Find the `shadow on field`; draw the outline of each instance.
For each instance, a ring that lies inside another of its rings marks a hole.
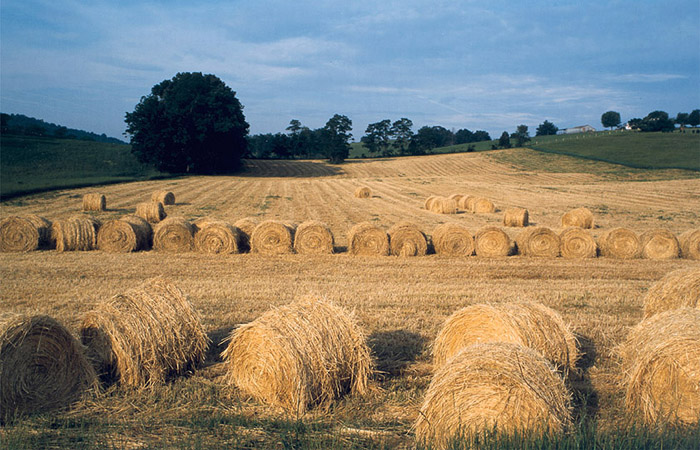
[[[578,372],[577,376],[571,376],[571,388],[573,392],[573,405],[577,415],[589,417],[594,417],[597,413],[599,409],[599,402],[598,395],[591,382],[590,377],[586,371],[595,364],[598,356],[598,351],[593,341],[588,337],[576,334],[576,337],[579,343],[579,349],[581,356],[576,365]]]
[[[333,165],[325,162],[321,162],[306,160],[256,160],[250,159],[244,161],[244,167],[242,172],[237,175],[244,177],[301,177],[305,178],[312,177],[325,177],[339,175],[343,173],[342,164],[338,165]]]
[[[423,352],[426,346],[428,339],[420,334],[400,329],[400,330],[374,332],[369,336],[368,343],[376,360],[378,371],[390,376],[398,374],[411,363],[415,361]]]
[[[236,327],[232,326],[227,327],[224,327],[213,330],[208,333],[208,337],[210,340],[210,344],[207,350],[207,354],[202,367],[206,367],[223,361],[221,355],[228,345],[228,339],[231,333]]]

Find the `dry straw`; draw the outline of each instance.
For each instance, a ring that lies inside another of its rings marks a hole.
[[[644,298],[644,317],[647,318],[663,311],[685,307],[696,308],[700,308],[700,269],[696,268],[689,269],[680,269],[669,273],[651,287]]]
[[[165,219],[167,216],[162,202],[145,202],[137,204],[136,210],[135,214],[140,217],[152,224],[156,224],[160,222]]]
[[[107,252],[112,252],[125,253],[149,249],[151,245],[153,233],[152,229],[149,223],[142,218],[134,215],[128,215],[116,220],[112,220],[105,223],[100,227],[97,236],[97,248]]]
[[[8,313],[0,315],[0,423],[7,422],[24,415],[52,410],[66,407],[79,399],[86,390],[97,386],[97,379],[94,371],[84,354],[84,349],[65,327],[54,319],[44,315],[26,316]]]
[[[294,235],[296,227],[290,223],[274,220],[268,220],[257,225],[252,234],[251,239],[251,251],[257,253],[265,255],[275,255],[288,254],[293,252]]]
[[[83,196],[82,205],[83,211],[102,211],[106,210],[106,198],[103,194],[95,193],[88,193]]]
[[[474,201],[478,198],[476,197],[471,195],[467,195],[463,197],[462,197],[459,202],[458,204],[459,208],[468,211],[473,212]]]
[[[458,206],[460,201],[464,196],[464,194],[454,193],[456,194],[452,194],[447,198],[454,200]]]
[[[334,251],[334,238],[329,226],[322,222],[312,220],[304,222],[297,227],[294,238],[294,249],[297,254],[332,254]]]
[[[508,343],[485,343],[468,347],[436,372],[427,391],[415,429],[417,442],[435,449],[448,449],[454,439],[463,439],[471,443],[488,433],[537,435],[542,434],[552,435],[566,432],[572,424],[570,395],[562,379],[547,361],[532,349]]]
[[[157,224],[154,229],[153,242],[153,249],[159,251],[173,253],[189,252],[193,250],[194,246],[194,226],[188,221],[181,217],[170,217]]]
[[[354,192],[354,196],[357,198],[370,198],[371,196],[371,190],[368,186],[364,186],[362,187],[358,187]]]
[[[438,197],[439,196],[429,196],[426,200],[424,204],[425,209],[429,211],[431,210],[432,204]]]
[[[514,246],[511,239],[501,228],[493,226],[485,226],[478,230],[475,236],[475,252],[477,256],[490,257],[508,256],[514,253]]]
[[[678,240],[674,234],[667,230],[663,229],[655,229],[644,232],[640,237],[642,249],[642,256],[647,259],[663,260],[680,258],[680,245]]]
[[[637,234],[630,230],[625,228],[619,227],[610,230],[602,234],[598,241],[601,256],[609,257],[619,259],[631,259],[640,258],[642,251],[641,242]]]
[[[700,309],[684,308],[663,312],[643,321],[631,331],[622,349],[627,375],[626,405],[630,410],[639,414],[645,424],[652,426],[667,425],[697,427],[700,417]]]
[[[210,218],[203,218],[195,221],[194,225],[195,229],[194,242],[194,247],[198,252],[212,254],[229,254],[240,253],[241,232],[238,228],[226,222]]]
[[[168,191],[157,191],[152,194],[151,199],[153,203],[159,202],[165,205],[175,205],[175,196],[172,192]]]
[[[560,252],[562,257],[571,259],[594,258],[597,256],[597,245],[590,232],[579,227],[568,227],[559,234],[560,244]]]
[[[352,227],[349,232],[348,241],[349,250],[350,254],[357,256],[385,256],[389,255],[389,238],[387,232],[378,226],[370,222],[362,222]]]
[[[411,256],[424,256],[427,252],[427,240],[425,235],[415,224],[407,222],[400,222],[391,227],[388,232],[389,236],[390,250],[391,255],[406,257]]]
[[[472,206],[471,210],[475,213],[493,213],[497,210],[494,204],[491,200],[481,197],[475,199]]]
[[[529,223],[529,214],[527,209],[523,208],[519,208],[510,208],[506,209],[504,214],[503,225],[509,227],[527,227]]]
[[[0,220],[0,251],[5,252],[27,252],[50,246],[51,224],[47,219],[34,215],[25,215],[23,216],[11,216]]]
[[[683,257],[689,259],[696,260],[700,260],[700,229],[693,230],[689,230],[683,233],[679,236],[679,240],[681,248],[681,252]]]
[[[539,257],[549,257],[551,258],[560,256],[560,239],[558,235],[550,229],[546,227],[529,227],[520,232],[516,238],[516,242],[518,253],[524,256]]]
[[[197,366],[204,358],[209,341],[202,327],[200,317],[180,290],[173,284],[163,279],[151,279],[141,286],[101,302],[90,312],[83,317],[80,333],[83,344],[87,346],[89,356],[103,381],[115,382],[134,387],[159,383],[173,376],[183,374]]]
[[[457,214],[457,204],[455,200],[449,198],[441,197],[435,197],[430,203],[429,211],[440,214]]]
[[[573,226],[582,228],[586,229],[590,229],[594,227],[594,217],[592,212],[588,208],[582,207],[568,211],[564,214],[561,219],[561,223],[563,228]]]
[[[229,382],[263,402],[282,407],[290,413],[298,416],[314,406],[326,407],[346,393],[363,394],[367,392],[369,378],[373,370],[373,361],[363,333],[355,322],[354,318],[342,309],[326,301],[308,299],[268,311],[256,320],[237,329],[232,333],[230,343],[222,355],[225,361]]]
[[[101,224],[99,220],[90,216],[84,215],[79,215],[62,220],[57,221],[52,224],[51,235],[56,244],[56,250],[60,252],[67,251],[87,251],[97,249],[97,235]]]
[[[451,256],[471,256],[474,252],[475,245],[474,240],[468,228],[460,224],[452,223],[446,223],[437,226],[432,233],[432,241],[434,249],[437,254]]]
[[[258,224],[257,220],[251,217],[246,217],[241,219],[240,219],[233,224],[240,230],[241,234],[240,251],[243,252],[250,252],[250,239],[255,228]]]

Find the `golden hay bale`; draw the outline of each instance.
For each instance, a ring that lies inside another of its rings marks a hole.
[[[541,304],[529,302],[471,305],[455,312],[445,322],[433,344],[433,361],[436,367],[443,365],[465,348],[478,343],[495,342],[511,343],[528,347],[537,351],[564,373],[574,372],[579,356],[576,338],[557,312]]]
[[[388,256],[390,248],[388,233],[378,226],[370,222],[363,222],[353,226],[349,232],[348,239],[349,243],[348,245],[350,254],[358,256]]]
[[[700,418],[700,310],[691,308],[682,308],[661,313],[643,321],[631,331],[623,347],[622,351],[627,371],[627,380],[626,402],[628,409],[639,414],[645,424],[652,426],[667,424],[675,426],[697,426]]]
[[[326,224],[319,221],[312,220],[304,222],[297,227],[294,238],[294,250],[299,254],[332,254],[334,251],[334,238],[330,229]]]
[[[694,230],[689,230],[683,233],[679,236],[679,240],[681,248],[681,253],[683,258],[695,260],[700,260],[700,229],[696,229]]]
[[[560,244],[560,252],[562,257],[571,259],[594,258],[597,256],[597,244],[592,236],[588,231],[578,227],[568,227],[559,234]]]
[[[389,236],[390,252],[391,255],[404,257],[411,256],[424,256],[427,252],[427,240],[425,235],[416,225],[409,222],[400,222],[391,227],[388,232]]]
[[[489,257],[508,256],[514,253],[514,246],[510,237],[500,228],[493,226],[485,226],[478,230],[475,236],[475,254],[478,256]]]
[[[238,228],[241,232],[240,251],[243,252],[250,252],[250,239],[255,228],[258,224],[257,220],[251,217],[246,217],[241,219],[240,219],[234,223],[234,226]]]
[[[192,251],[194,247],[194,226],[188,221],[181,217],[170,217],[157,224],[154,229],[153,242],[153,249],[159,251],[174,253],[187,252]]]
[[[471,210],[475,213],[492,213],[496,211],[494,203],[490,200],[486,198],[480,197],[482,198],[476,198],[473,202]]]
[[[640,237],[643,258],[650,259],[660,260],[675,259],[680,257],[680,245],[678,240],[674,234],[667,230],[663,229],[655,229],[644,232]]]
[[[471,256],[474,252],[475,245],[474,240],[468,228],[460,224],[452,223],[447,223],[436,226],[432,234],[432,242],[436,253],[451,256]]]
[[[477,198],[477,197],[471,195],[467,195],[462,197],[458,203],[459,208],[468,211],[473,212],[473,207],[474,203]]]
[[[293,247],[295,228],[293,224],[275,220],[267,220],[256,226],[251,236],[251,251],[265,255],[273,255],[288,254],[293,252]]]
[[[358,187],[354,192],[354,196],[357,198],[370,198],[371,196],[371,190],[368,186],[364,186],[362,187]]]
[[[427,391],[415,429],[417,442],[435,449],[446,449],[454,439],[465,439],[469,442],[495,430],[504,434],[523,434],[527,436],[542,434],[558,434],[566,432],[572,424],[570,395],[562,379],[545,359],[532,349],[508,343],[486,343],[471,346],[465,349],[449,362],[436,371]]]
[[[102,211],[106,210],[106,198],[103,194],[95,193],[88,193],[83,196],[82,205],[83,211]]]
[[[140,217],[152,224],[158,223],[165,219],[167,216],[162,202],[146,202],[137,204],[136,210],[135,214]]]
[[[134,215],[128,215],[116,220],[112,220],[105,223],[100,227],[97,236],[97,248],[107,252],[118,252],[125,253],[149,249],[151,244],[153,231],[149,223],[142,218]]]
[[[433,201],[439,197],[437,196],[429,196],[426,200],[424,206],[426,210],[430,211],[432,206]]]
[[[128,386],[142,386],[161,382],[172,376],[183,374],[195,367],[204,359],[208,344],[208,339],[202,327],[200,317],[182,292],[173,284],[163,279],[157,278],[149,280],[139,287],[100,302],[95,308],[84,316],[80,328],[80,336],[90,358],[103,381],[110,383],[115,381]]]
[[[592,212],[588,208],[582,207],[568,211],[564,214],[561,219],[561,223],[563,228],[571,226],[575,226],[586,229],[590,229],[594,227],[594,217]]]
[[[625,228],[620,227],[609,230],[601,235],[598,240],[599,247],[601,256],[604,256],[619,259],[631,259],[640,258],[642,251],[641,242],[637,234],[630,230]]]
[[[517,247],[518,253],[524,256],[539,257],[558,257],[560,254],[560,239],[558,235],[550,229],[546,227],[541,227],[530,227],[525,229],[518,234],[515,239]]]
[[[457,205],[455,201],[451,199],[443,197],[435,197],[430,204],[429,211],[440,214],[457,214]]]
[[[367,391],[369,378],[373,370],[372,358],[363,333],[348,313],[327,301],[308,299],[268,311],[256,320],[237,329],[231,335],[230,342],[222,355],[226,365],[228,381],[263,402],[282,407],[292,414],[301,415],[310,408],[316,406],[326,407],[346,393],[363,394]]]
[[[36,250],[42,247],[48,247],[50,243],[51,227],[51,223],[46,219],[36,215],[26,215],[22,216],[11,216],[0,220],[0,252],[26,252]]]
[[[208,218],[195,220],[194,226],[195,230],[194,239],[194,248],[199,252],[211,254],[229,254],[240,253],[241,232],[238,228],[224,221]]]
[[[454,193],[456,194],[451,194],[448,198],[453,200],[455,201],[458,206],[460,201],[464,196],[463,194]]]
[[[165,205],[175,205],[175,197],[173,193],[169,191],[157,191],[151,194],[151,202],[155,203],[159,202]]]
[[[24,316],[10,313],[0,314],[0,423],[6,422],[22,415],[53,410],[65,407],[78,400],[85,391],[97,386],[97,379],[94,371],[84,354],[84,349],[65,327],[54,319],[44,315]]]
[[[97,249],[97,239],[98,231],[101,225],[100,221],[93,217],[85,215],[77,215],[66,219],[57,221],[52,224],[51,233],[52,238],[56,243],[56,250],[60,252],[67,251],[87,251]]]
[[[695,268],[675,270],[669,273],[651,287],[644,298],[644,318],[650,317],[656,314],[667,310],[685,307],[696,308],[700,308],[700,269]]]
[[[509,227],[527,227],[529,223],[529,213],[527,209],[523,208],[519,208],[510,208],[506,209],[504,214],[503,225]]]

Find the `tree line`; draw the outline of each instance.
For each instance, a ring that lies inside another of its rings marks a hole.
[[[43,120],[30,117],[20,114],[12,114],[0,113],[0,132],[4,135],[11,135],[35,137],[43,137],[59,139],[74,139],[107,143],[126,144],[125,142],[118,139],[106,136],[104,133],[100,135],[94,133],[45,122]]]
[[[673,132],[678,124],[682,133],[687,126],[696,127],[700,124],[700,109],[696,109],[689,113],[679,112],[675,118],[671,118],[667,112],[658,110],[651,112],[643,118],[634,118],[629,120],[627,124],[631,129],[643,132]],[[620,127],[621,123],[621,117],[618,111],[607,111],[601,117],[601,124],[606,128],[613,128]]]

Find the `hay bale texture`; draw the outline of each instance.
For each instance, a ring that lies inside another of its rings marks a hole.
[[[202,218],[195,221],[194,226],[195,231],[194,238],[194,247],[196,251],[209,254],[229,254],[240,253],[241,232],[238,228],[224,221],[211,218]]]
[[[152,194],[151,198],[151,202],[155,203],[159,202],[165,205],[175,205],[175,196],[172,192],[168,191],[157,191]]]
[[[618,227],[604,232],[599,238],[598,243],[601,256],[609,257],[617,259],[631,259],[640,258],[642,251],[641,242],[636,233],[626,228]]]
[[[192,251],[194,247],[194,234],[195,228],[189,221],[181,217],[169,217],[156,225],[154,229],[153,242],[153,249],[159,251],[171,253],[179,253]]]
[[[237,329],[232,333],[229,344],[222,355],[226,364],[228,381],[263,402],[284,408],[291,414],[299,415],[316,406],[326,407],[346,393],[363,394],[367,391],[369,378],[373,370],[373,364],[364,334],[346,311],[324,300],[306,299],[267,312],[254,321]]]
[[[644,298],[644,318],[648,318],[663,311],[685,307],[696,308],[700,308],[700,269],[696,268],[675,270],[669,273],[651,287]]]
[[[562,257],[572,259],[596,258],[598,249],[597,244],[590,232],[579,227],[568,227],[559,234],[560,246],[560,252]]]
[[[433,198],[429,203],[429,207],[428,209],[432,212],[439,214],[457,214],[457,202],[452,199],[438,196]],[[428,202],[425,203],[428,204]]]
[[[145,202],[137,204],[136,210],[135,214],[140,217],[152,224],[156,224],[164,220],[167,216],[162,202],[155,202]]]
[[[432,241],[435,253],[442,255],[453,256],[471,256],[474,252],[475,245],[474,240],[468,228],[460,224],[454,223],[446,223],[437,226],[432,233]]]
[[[235,221],[234,226],[238,228],[241,233],[241,239],[240,244],[241,252],[250,252],[250,239],[255,228],[258,224],[257,220],[251,217],[246,217]]]
[[[674,234],[667,230],[663,229],[655,229],[644,232],[640,237],[643,258],[659,260],[675,259],[680,257],[680,245],[678,240]]]
[[[88,193],[83,196],[82,203],[82,207],[83,211],[102,211],[106,210],[106,199],[105,195],[98,193]]]
[[[415,224],[408,222],[400,222],[391,227],[388,232],[389,236],[390,254],[396,256],[424,256],[427,252],[427,239],[425,235]]]
[[[332,254],[334,251],[334,237],[329,227],[325,223],[318,221],[313,220],[304,222],[297,227],[294,238],[294,249],[297,254]]]
[[[581,207],[569,211],[564,214],[561,219],[561,224],[563,228],[570,227],[570,226],[579,227],[585,229],[590,229],[594,227],[594,214],[587,208]]]
[[[67,251],[88,251],[97,249],[97,239],[98,231],[101,225],[100,221],[93,217],[86,215],[77,215],[72,217],[54,222],[51,229],[51,235],[56,244],[56,250],[60,252]]]
[[[523,208],[519,208],[509,208],[505,210],[504,214],[503,225],[509,227],[527,227],[529,223],[529,213],[527,209]]]
[[[389,255],[389,236],[385,230],[371,222],[362,222],[355,225],[350,229],[348,237],[348,245],[350,254],[357,256],[385,256]]]
[[[679,240],[681,248],[681,253],[683,258],[695,260],[700,260],[700,229],[696,229],[694,230],[689,230],[683,233],[679,236]]]
[[[128,215],[116,220],[106,221],[100,228],[97,235],[97,248],[103,251],[118,253],[125,253],[143,250],[148,250],[152,244],[153,231],[149,223],[141,217],[133,215]]]
[[[548,257],[552,258],[560,256],[560,237],[553,231],[546,227],[539,226],[526,228],[517,235],[516,242],[518,253],[524,256],[539,257]]]
[[[364,187],[358,187],[354,192],[354,196],[357,198],[370,198],[372,193],[370,188],[366,186],[362,186]]]
[[[496,210],[495,204],[490,200],[484,197],[480,197],[473,200],[471,211],[478,214],[487,213],[494,213]]]
[[[97,386],[96,374],[85,356],[83,347],[63,325],[51,317],[44,315],[27,316],[9,313],[0,315],[0,423],[11,421],[15,418],[34,413],[44,412],[66,407],[78,400],[87,390]]]
[[[23,216],[10,216],[0,220],[0,251],[5,252],[24,252],[33,251],[43,247],[49,247],[51,240],[51,222],[44,218],[36,215],[25,215]]]
[[[94,309],[83,317],[80,329],[81,339],[101,379],[106,383],[117,382],[123,385],[136,387],[160,383],[173,376],[180,375],[197,366],[205,357],[208,341],[199,316],[182,292],[171,282],[158,278],[147,281],[139,287],[100,302]]]
[[[293,252],[294,237],[296,226],[291,223],[274,220],[268,220],[257,225],[252,234],[251,239],[251,252],[267,255],[274,255],[289,254]]]
[[[495,430],[499,433],[532,435],[565,433],[572,424],[570,395],[562,379],[545,359],[533,350],[519,345],[500,343],[476,344],[467,348],[449,362],[437,370],[428,388],[415,429],[417,442],[435,449],[447,449],[454,438],[465,439],[469,443]]]
[[[472,195],[465,195],[460,199],[458,204],[459,208],[466,211],[473,212],[474,202],[478,198]]]
[[[425,201],[424,206],[426,210],[430,211],[432,206],[433,201],[439,197],[437,196],[429,196]]]
[[[488,257],[496,257],[513,255],[514,250],[514,246],[511,239],[501,228],[492,226],[485,226],[478,230],[475,236],[475,252],[477,256]]]

